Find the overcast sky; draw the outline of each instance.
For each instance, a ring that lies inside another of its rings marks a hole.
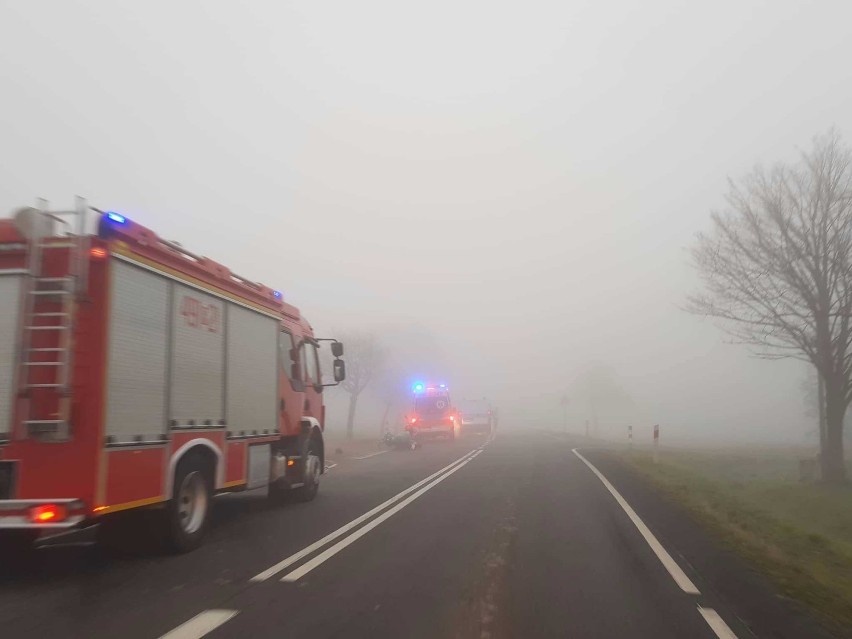
[[[798,387],[806,371],[799,365],[756,361],[741,347],[726,345],[721,332],[677,308],[697,283],[686,250],[722,201],[727,177],[740,175],[758,161],[786,160],[832,125],[852,139],[852,2],[627,2],[579,1],[283,2],[47,1],[0,0],[0,207],[7,211],[43,196],[64,207],[79,193],[99,207],[117,210],[161,234],[282,291],[324,333],[356,326],[396,332],[407,326],[434,337],[446,361],[446,377],[461,394],[497,397],[508,420],[533,423],[549,412],[558,416],[558,398],[592,361],[610,366],[647,416],[675,437],[800,440],[808,428]],[[583,419],[579,400],[572,402],[572,419]]]

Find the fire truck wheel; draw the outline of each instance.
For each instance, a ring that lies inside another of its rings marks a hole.
[[[322,471],[320,458],[316,453],[313,442],[309,441],[307,445],[307,453],[302,486],[293,490],[292,493],[294,500],[301,502],[308,502],[313,500],[316,496],[319,488],[320,476]]]
[[[182,553],[195,549],[200,545],[209,520],[212,493],[209,469],[202,458],[192,454],[180,462],[174,480],[173,495],[167,509],[167,543],[172,551]]]

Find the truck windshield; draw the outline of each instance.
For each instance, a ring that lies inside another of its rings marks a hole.
[[[438,396],[436,397],[418,397],[415,401],[415,411],[419,414],[434,414],[443,412],[449,409],[450,405],[448,397]]]

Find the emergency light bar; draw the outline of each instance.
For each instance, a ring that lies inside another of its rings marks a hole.
[[[114,212],[107,212],[106,217],[111,221],[118,224],[126,224],[127,218],[124,216]]]
[[[444,391],[448,391],[447,384],[441,384],[438,386],[432,385],[426,386],[422,383],[418,382],[413,385],[412,389],[415,394],[426,392],[433,393],[439,390]]]

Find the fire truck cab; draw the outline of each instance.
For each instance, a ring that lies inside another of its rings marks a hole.
[[[413,387],[412,410],[406,418],[406,428],[414,438],[419,439],[434,437],[446,437],[450,439],[455,439],[459,432],[459,421],[458,414],[451,401],[449,390],[445,384],[430,384],[416,383]]]
[[[324,467],[324,404],[318,340],[300,310],[284,301],[280,292],[236,274],[217,262],[190,252],[120,214],[92,209],[80,198],[73,212],[22,209],[13,219],[0,220],[0,426],[0,537],[32,539],[96,523],[108,523],[115,514],[143,508],[160,510],[164,540],[173,551],[188,551],[201,544],[214,493],[266,487],[272,498],[314,499]],[[338,383],[345,375],[341,343],[329,339],[334,357],[334,378]]]

